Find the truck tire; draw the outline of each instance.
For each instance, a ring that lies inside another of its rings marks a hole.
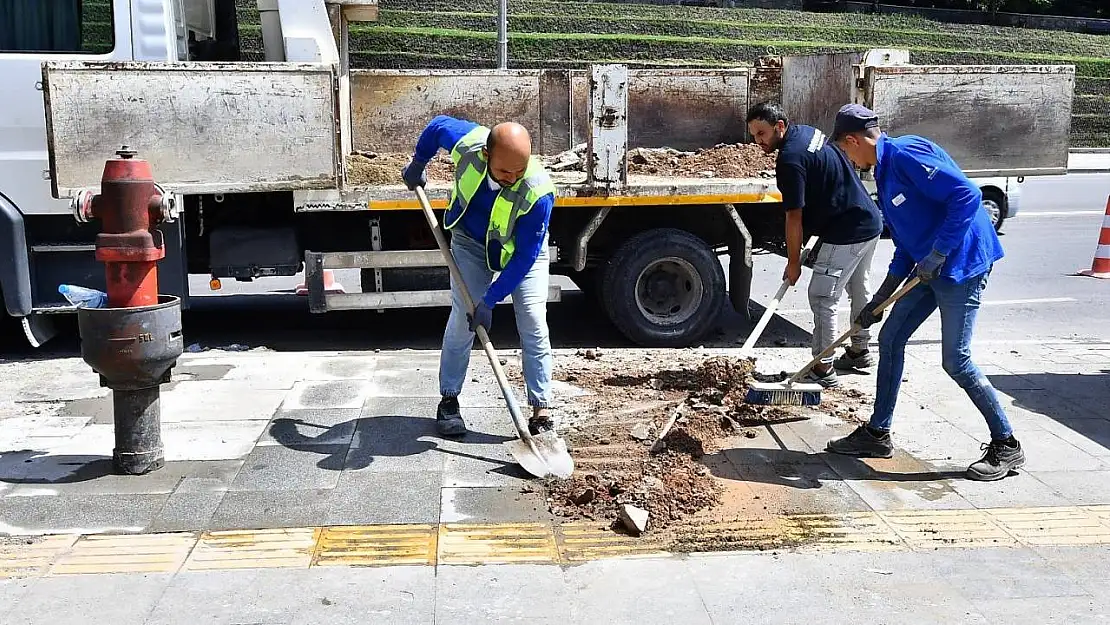
[[[988,189],[983,192],[982,203],[982,208],[987,214],[996,232],[1000,232],[1006,217],[1004,200],[1000,192],[993,189]]]
[[[626,241],[612,256],[604,266],[600,285],[602,303],[608,317],[628,339],[643,347],[683,347],[695,342],[712,329],[725,302],[726,286],[724,271],[718,258],[703,240],[685,231],[676,229],[654,229],[639,234]]]

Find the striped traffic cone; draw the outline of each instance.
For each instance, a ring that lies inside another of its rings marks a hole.
[[[1097,248],[1094,257],[1091,269],[1081,271],[1076,275],[1081,275],[1104,279],[1110,279],[1110,199],[1108,199],[1106,210],[1102,224]]]

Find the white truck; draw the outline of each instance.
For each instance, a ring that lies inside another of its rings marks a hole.
[[[189,304],[188,274],[245,280],[305,273],[312,312],[448,305],[446,273],[411,193],[399,183],[357,186],[348,174],[348,160],[356,151],[410,152],[423,125],[442,112],[483,122],[517,120],[530,129],[537,151],[550,155],[587,143],[584,171],[555,174],[559,190],[551,222],[552,272],[572,277],[630,341],[647,346],[686,346],[711,329],[727,299],[738,312],[747,315],[754,247],[782,252],[782,214],[773,178],[667,177],[628,175],[629,150],[666,146],[687,150],[748,140],[743,116],[750,103],[780,100],[795,120],[827,129],[838,106],[854,100],[875,108],[890,133],[919,133],[942,143],[971,175],[984,181],[985,196],[1004,218],[1014,177],[1066,173],[1074,74],[1072,66],[915,66],[903,50],[777,58],[731,69],[630,69],[621,65],[597,65],[585,70],[351,70],[347,45],[348,22],[377,19],[376,0],[258,0],[267,61],[240,62],[234,4],[229,0],[110,0],[111,37],[95,46],[82,45],[82,2],[26,3],[20,33],[0,33],[0,78],[6,86],[0,117],[0,287],[7,314],[19,320],[33,345],[52,337],[52,316],[73,311],[57,292],[60,283],[103,289],[103,267],[92,256],[97,226],[74,220],[71,198],[98,187],[104,162],[125,144],[151,163],[156,181],[179,201],[180,216],[161,228],[168,255],[160,264],[161,290]],[[361,268],[360,292],[334,293],[325,289],[325,270]],[[441,209],[448,196],[448,183],[431,183],[428,192]],[[727,280],[719,255],[729,255]]]

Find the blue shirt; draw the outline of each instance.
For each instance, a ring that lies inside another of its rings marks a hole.
[[[893,138],[883,133],[878,141],[875,174],[880,207],[895,245],[894,256],[889,268],[891,274],[903,278],[934,249],[948,257],[939,275],[957,282],[982,274],[1004,255],[1002,245],[985,211],[981,209],[982,193],[944,150],[934,143],[919,136],[909,135]]]
[[[483,302],[491,308],[504,299],[519,286],[541,252],[545,240],[554,199],[553,194],[548,194],[536,201],[530,211],[518,219],[513,230],[515,251],[482,298]],[[434,118],[423,131],[417,143],[414,158],[426,162],[431,160],[440,149],[450,152],[460,139],[480,124],[440,114]],[[485,182],[480,185],[469,203],[461,221],[456,227],[460,227],[476,241],[485,242],[493,203],[500,191],[490,188],[488,174]],[[449,208],[447,221],[453,219],[460,207],[457,202]]]
[[[790,124],[785,135],[776,160],[776,184],[782,196],[784,209],[788,211],[802,209],[803,232],[820,236],[824,243],[836,245],[848,245],[872,240],[882,233],[882,216],[846,156],[819,130],[811,126]]]

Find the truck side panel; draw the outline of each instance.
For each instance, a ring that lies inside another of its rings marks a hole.
[[[445,113],[489,124],[509,120],[523,124],[531,132],[538,152],[552,155],[586,141],[589,82],[585,72],[553,70],[537,71],[513,70],[361,70],[351,71],[354,148],[360,150],[383,152],[410,151],[424,125],[435,115]],[[743,115],[749,103],[750,69],[726,70],[629,70],[629,147],[668,147],[690,150],[747,140]]]
[[[337,109],[334,72],[328,67],[282,64],[47,62],[43,73],[55,197],[66,197],[83,188],[98,189],[105,160],[126,144],[150,162],[160,184],[179,193],[210,193],[280,189],[335,188],[342,161],[338,146]]]
[[[681,150],[696,150],[724,143],[746,142],[747,134],[744,116],[749,103],[749,87],[752,71],[748,69],[716,70],[643,69],[629,71],[628,148],[652,148],[669,147]],[[585,72],[573,71],[571,75],[573,106],[573,144],[585,143],[588,135],[589,79]]]
[[[1066,173],[1070,124],[1075,77],[1074,66],[889,66],[868,68],[866,75],[867,98],[871,108],[878,113],[883,130],[893,135],[915,134],[927,137],[944,147],[970,176],[1004,176]]]

